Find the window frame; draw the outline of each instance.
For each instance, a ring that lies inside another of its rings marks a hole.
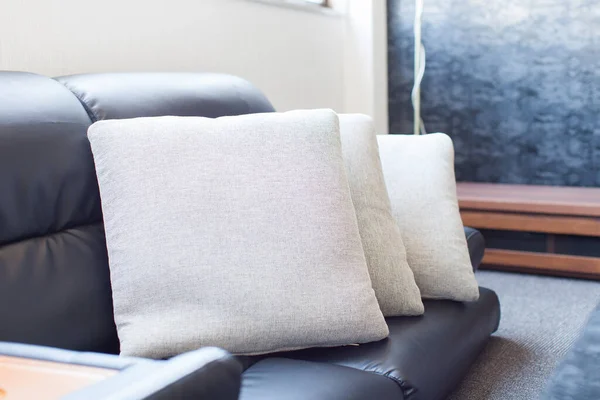
[[[310,4],[312,4],[325,7],[329,7],[329,0],[299,0],[301,1]]]
[[[247,1],[260,3],[274,6],[294,9],[300,11],[314,12],[334,16],[338,16],[343,15],[333,5],[335,1],[329,0],[259,0],[245,0]]]

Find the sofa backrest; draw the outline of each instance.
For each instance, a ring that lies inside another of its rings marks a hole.
[[[183,73],[130,73],[75,75],[53,79],[34,74],[18,72],[0,72],[0,340],[44,345],[76,350],[118,353],[119,348],[113,316],[109,273],[99,195],[92,156],[86,135],[87,129],[96,120],[168,115],[213,117],[274,111],[272,105],[260,92],[244,80],[227,75]]]

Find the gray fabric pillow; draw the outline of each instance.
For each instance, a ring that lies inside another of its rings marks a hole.
[[[100,188],[109,258],[115,316],[122,354],[155,358],[167,357],[203,346],[217,346],[238,354],[256,354],[318,346],[333,346],[381,340],[388,335],[388,329],[371,286],[342,157],[338,117],[329,109],[283,113],[258,114],[214,119],[190,117],[162,117],[98,122],[90,127],[89,132]]]
[[[373,287],[384,316],[417,315],[423,314],[424,308],[419,290],[406,258],[406,253],[399,228],[392,214],[390,202],[382,170],[374,124],[369,116],[358,114],[339,114],[343,154],[349,181],[351,194],[357,216],[359,229]]]
[[[451,139],[446,134],[430,134],[421,136],[407,135],[384,135],[378,136],[382,166],[392,206],[392,211],[400,228],[407,254],[407,259],[423,298],[463,301],[476,301],[479,296],[478,284],[475,279],[458,206],[454,168],[454,151]]]

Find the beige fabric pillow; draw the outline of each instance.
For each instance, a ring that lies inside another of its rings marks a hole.
[[[393,216],[381,166],[376,135],[372,119],[366,115],[354,114],[339,114],[343,154],[349,181],[352,198],[357,216],[359,229],[373,287],[384,316],[419,315],[425,311],[419,290],[406,258],[406,252],[398,226]]]
[[[446,134],[431,134],[422,136],[404,135],[392,135],[378,136],[381,158],[386,182],[392,205],[392,211],[400,228],[407,253],[407,258],[423,298],[474,301],[478,299],[479,292],[470,261],[468,249],[458,206],[454,168],[454,151],[451,139]]]
[[[162,117],[98,122],[91,126],[88,133],[96,166],[103,209],[112,285],[115,319],[123,355],[163,358],[203,346],[217,346],[238,354],[256,354],[318,346],[334,346],[380,340],[388,336],[388,329],[371,286],[343,162],[337,114],[327,110],[269,113],[213,119],[190,117]]]

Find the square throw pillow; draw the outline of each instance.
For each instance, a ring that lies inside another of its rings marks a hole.
[[[203,346],[218,346],[237,354],[256,354],[318,346],[335,346],[380,340],[388,336],[388,329],[371,286],[342,156],[338,116],[331,110],[246,115],[213,119],[194,117],[161,117],[97,122],[91,126],[88,134],[95,161],[102,202],[113,294],[114,312],[123,355],[164,358]]]
[[[459,211],[454,170],[454,151],[451,139],[446,134],[430,134],[421,136],[407,135],[384,135],[378,136],[382,166],[392,206],[392,211],[399,226],[406,249],[408,262],[414,274],[416,282],[424,298],[463,301],[476,301],[479,296],[479,289],[471,266],[467,244]]]
[[[406,253],[399,228],[393,216],[382,170],[374,124],[369,116],[358,114],[339,114],[342,149],[352,198],[356,212],[361,239],[373,287],[384,316],[419,315],[425,311],[419,290],[406,258]]]

